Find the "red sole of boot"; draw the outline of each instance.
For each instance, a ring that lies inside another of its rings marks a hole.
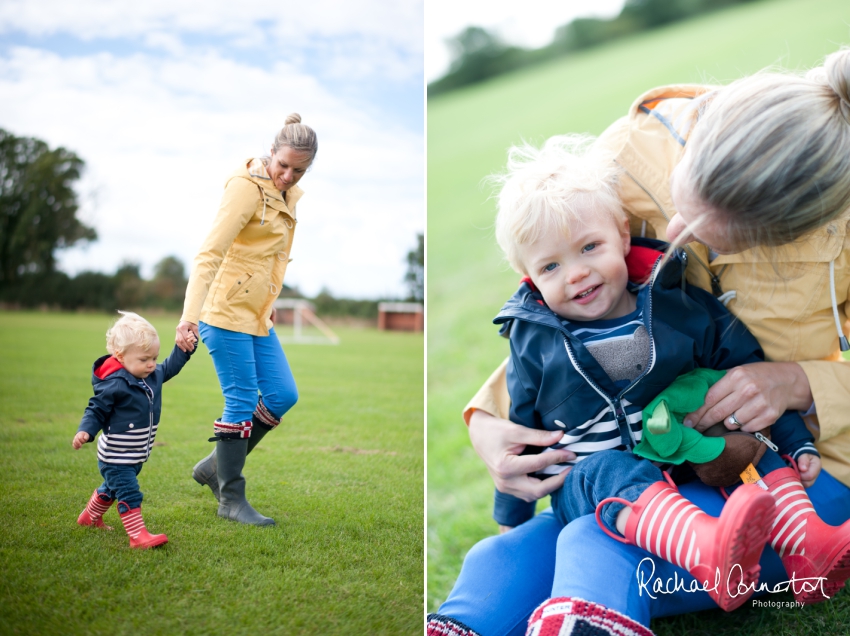
[[[814,568],[812,564],[806,557],[796,556],[788,557],[783,561],[789,576],[793,573],[795,580],[806,579],[826,579],[821,582],[812,580],[810,584],[797,583],[796,590],[792,588],[797,602],[805,604],[816,604],[830,599],[844,586],[845,582],[850,576],[850,543],[843,546],[827,559],[827,565],[819,569]]]
[[[770,531],[776,514],[775,501],[770,494],[753,485],[738,488],[728,500],[720,517],[721,524],[727,524],[724,532],[718,538],[718,567],[721,575],[719,588],[710,594],[720,608],[727,612],[736,609],[745,603],[752,594],[760,573],[759,559],[768,540]],[[759,489],[754,495],[752,489]],[[749,493],[743,490],[749,488]]]
[[[163,538],[165,539],[152,541],[143,544],[139,543],[134,545],[131,544],[130,548],[137,549],[147,549],[154,548],[159,546],[164,545],[168,542],[168,538]]]

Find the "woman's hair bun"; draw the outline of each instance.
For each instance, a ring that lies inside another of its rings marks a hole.
[[[292,113],[288,115],[285,121],[285,125],[296,124],[301,123],[301,118],[300,114],[296,113]]]
[[[850,123],[850,49],[843,49],[828,55],[824,62],[824,67],[827,83],[840,99],[840,110],[845,119]]]

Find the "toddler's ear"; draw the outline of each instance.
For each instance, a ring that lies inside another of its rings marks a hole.
[[[624,256],[629,254],[631,246],[630,224],[628,218],[627,218],[620,224],[621,238],[623,241],[624,252]]]

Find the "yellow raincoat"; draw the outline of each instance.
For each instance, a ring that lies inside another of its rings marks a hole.
[[[272,325],[270,315],[273,303],[277,299],[289,260],[296,221],[295,205],[304,192],[295,185],[283,194],[276,189],[260,159],[248,159],[226,181],[224,194],[213,226],[194,261],[187,289],[182,320],[197,324],[199,320],[216,327],[258,336],[267,336]]]
[[[850,276],[850,239],[847,234],[850,211],[836,220],[784,247],[758,248],[709,260],[708,248],[696,243],[690,244],[689,281],[709,291],[728,293],[728,309],[744,322],[760,343],[769,361],[798,361],[809,379],[817,414],[805,418],[816,437],[825,470],[850,486],[850,364],[841,360],[830,292],[834,289],[840,323],[846,335]],[[685,143],[702,107],[717,87],[684,85],[655,88],[635,100],[627,116],[612,124],[598,140],[608,148],[625,172],[620,181],[620,195],[631,220],[631,233],[666,239],[666,225],[675,212],[670,191],[670,174],[682,156]],[[475,408],[506,419],[510,404],[505,379],[506,360],[491,376],[463,411],[466,422]],[[834,285],[830,284],[830,263],[834,263]]]

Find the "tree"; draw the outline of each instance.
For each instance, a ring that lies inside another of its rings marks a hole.
[[[38,272],[49,273],[55,270],[55,250],[70,247],[79,241],[96,239],[96,231],[76,219],[78,204],[73,185],[80,177],[85,162],[74,153],[61,147],[51,150],[45,142],[34,138],[18,137],[0,128],[0,283],[9,284],[25,272]]]
[[[404,279],[409,288],[409,299],[413,301],[420,302],[424,302],[424,235],[420,232],[417,236],[417,247],[409,252],[407,256],[408,269]]]
[[[177,309],[181,307],[184,299],[187,282],[184,265],[176,256],[167,256],[156,264],[154,270],[154,277],[151,283],[151,289],[152,299],[155,303],[168,309]]]

